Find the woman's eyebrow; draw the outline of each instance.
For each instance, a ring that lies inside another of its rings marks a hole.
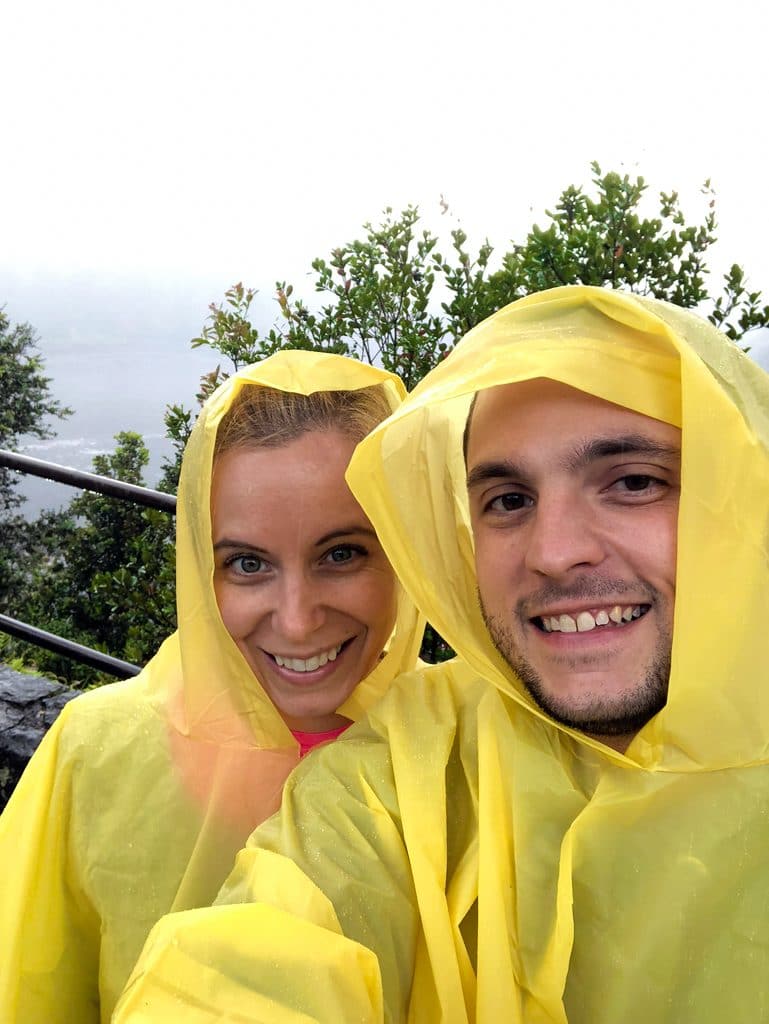
[[[248,542],[235,539],[223,538],[214,543],[213,550],[228,549],[246,549],[252,552],[263,554],[267,554],[266,549],[263,549]]]
[[[348,537],[351,535],[366,535],[371,537],[376,540],[377,536],[373,528],[364,526],[359,524],[355,524],[346,527],[340,528],[325,534],[315,542],[315,546],[321,546],[332,541]]]

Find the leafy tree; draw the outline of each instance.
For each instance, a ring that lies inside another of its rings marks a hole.
[[[318,258],[311,263],[315,274],[314,291],[326,300],[316,312],[306,300],[295,297],[293,286],[284,282],[276,283],[276,298],[279,311],[275,324],[263,335],[249,320],[249,308],[256,292],[238,283],[228,290],[222,304],[214,304],[200,337],[193,339],[192,346],[207,345],[230,360],[235,368],[285,348],[307,349],[348,355],[398,373],[410,389],[441,359],[449,347],[445,317],[432,307],[439,275],[444,274],[444,259],[436,252],[437,238],[427,230],[415,231],[419,216],[415,207],[408,207],[396,218],[388,207],[381,225],[364,224],[365,237],[333,249],[328,261]],[[457,231],[453,234],[459,259],[470,262],[462,247],[466,236]],[[219,366],[204,387],[204,394],[225,375]],[[457,287],[468,271],[464,263],[457,270]],[[480,260],[484,268],[491,247],[484,246]]]
[[[170,515],[90,492],[84,492],[72,500],[64,513],[46,513],[35,522],[35,530],[41,532],[48,549],[43,558],[27,564],[20,617],[55,633],[135,663],[143,664],[175,627],[175,600],[174,523]],[[144,485],[143,473],[150,456],[139,434],[124,432],[116,435],[117,447],[111,455],[97,455],[94,460],[94,472],[130,483]],[[79,686],[105,681],[111,678],[61,656],[14,642],[39,669]]]
[[[45,376],[42,356],[38,350],[38,340],[31,326],[25,323],[12,325],[8,317],[0,311],[0,447],[16,451],[23,436],[30,436],[42,439],[55,436],[48,419],[70,415],[71,411],[52,398],[50,391],[50,379]],[[15,613],[11,603],[18,587],[19,568],[28,556],[31,540],[27,524],[17,510],[24,500],[17,490],[18,474],[0,467],[0,527],[3,537],[3,544],[0,550],[0,609],[8,614]]]
[[[677,192],[660,193],[652,213],[645,179],[606,173],[594,162],[592,192],[576,186],[567,187],[547,215],[546,227],[534,225],[522,243],[515,243],[492,264],[493,248],[486,240],[473,256],[467,249],[467,235],[460,229],[452,230],[448,256],[441,255],[438,237],[426,229],[418,230],[419,211],[409,206],[397,218],[388,207],[380,225],[364,224],[365,237],[334,248],[329,259],[313,260],[314,291],[324,299],[317,309],[284,281],[276,284],[277,317],[270,329],[262,334],[248,318],[255,291],[238,283],[227,291],[222,304],[211,303],[208,320],[193,346],[207,345],[238,367],[287,347],[339,352],[382,366],[399,374],[408,388],[413,387],[468,330],[502,306],[532,292],[566,284],[586,284],[627,290],[688,307],[698,307],[733,340],[740,341],[753,328],[769,325],[769,305],[762,303],[761,291],[749,291],[743,269],[735,263],[724,277],[721,293],[710,288],[707,257],[717,238],[715,195],[709,180],[701,187],[707,207],[702,223],[688,224]],[[219,366],[205,383],[204,394],[227,373]]]
[[[709,320],[735,342],[747,342],[751,330],[769,325],[769,305],[761,306],[762,296],[761,291],[748,291],[745,274],[739,265],[733,264],[724,278],[724,290],[722,295],[716,297],[708,316]]]
[[[54,436],[54,431],[47,422],[48,417],[66,417],[72,412],[52,398],[49,389],[50,379],[44,375],[43,360],[37,349],[37,337],[28,323],[12,325],[4,312],[0,309],[0,393],[4,397],[0,406],[0,447],[14,449],[22,436],[32,436],[42,439]],[[18,506],[23,500],[15,490],[19,478],[3,468],[0,472],[0,515]]]
[[[312,265],[316,275],[315,290],[328,300],[315,315],[300,300],[292,303],[290,285],[278,285],[277,298],[284,321],[284,344],[293,347],[338,350],[399,374],[407,388],[413,387],[436,363],[447,347],[443,340],[445,331],[441,315],[430,308],[438,268],[434,254],[438,239],[427,230],[415,231],[419,216],[415,207],[407,207],[397,219],[387,207],[381,226],[365,225],[366,237],[333,250],[329,261],[317,258]]]
[[[710,320],[737,342],[751,329],[769,324],[769,305],[761,306],[761,292],[748,292],[743,271],[736,263],[724,277],[723,294],[714,296],[708,286],[707,253],[717,240],[716,197],[709,179],[701,189],[708,206],[702,224],[687,224],[677,192],[660,193],[654,217],[641,215],[648,187],[642,176],[633,179],[611,172],[604,175],[597,163],[592,163],[594,195],[587,194],[582,188],[570,186],[562,192],[545,228],[534,226],[523,244],[515,245],[502,258],[502,265],[487,281],[491,307],[498,308],[527,294],[560,285],[581,284],[618,288],[664,300],[686,308],[700,307]]]

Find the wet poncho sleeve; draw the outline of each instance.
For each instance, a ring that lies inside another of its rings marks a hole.
[[[187,1024],[210,1024],[223,1020],[248,1024],[307,1024],[316,1020],[338,1024],[383,1021],[379,968],[373,953],[334,931],[268,906],[228,906],[206,911],[191,911],[162,921],[151,934],[145,953],[146,972],[140,986],[129,986],[112,1020],[139,1023],[182,1020]],[[246,932],[255,936],[246,953],[240,937]],[[173,943],[166,942],[166,923],[174,924]],[[217,965],[211,962],[211,948],[218,950]],[[262,979],[257,990],[254,986],[255,975]],[[261,964],[270,966],[265,972],[258,971]]]
[[[318,750],[294,772],[284,791],[282,813],[264,824],[241,853],[215,909],[167,916],[154,928],[115,1017],[116,1022],[162,1021],[183,1007],[185,1021],[239,1020],[252,1022],[349,1021],[396,1021],[405,1015],[413,968],[418,911],[410,865],[404,844],[388,745],[361,723],[330,747]],[[388,998],[384,1005],[382,975]],[[340,909],[336,912],[326,892]]]

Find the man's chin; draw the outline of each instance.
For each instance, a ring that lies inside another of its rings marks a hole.
[[[517,675],[541,710],[558,723],[589,735],[600,736],[625,736],[635,734],[665,706],[670,678],[672,637],[667,633],[659,634],[651,655],[640,675],[628,680],[618,692],[608,693],[612,680],[628,670],[617,666],[613,674],[601,658],[588,665],[583,658],[581,670],[576,664],[570,673],[562,666],[560,676],[553,678],[536,670],[533,664],[521,656],[513,635],[506,623],[486,612],[479,595],[480,607],[491,639],[499,653]]]
[[[511,664],[532,698],[549,717],[560,724],[590,735],[603,736],[622,736],[635,734],[663,708],[666,702],[669,670],[663,665],[653,667],[635,688],[608,698],[604,692],[589,692],[572,698],[553,694],[542,679],[526,665]]]

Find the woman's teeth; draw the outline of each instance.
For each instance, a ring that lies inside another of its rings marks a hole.
[[[340,644],[328,650],[306,660],[295,658],[284,658],[276,654],[273,655],[274,659],[279,666],[288,668],[293,671],[300,672],[312,672],[327,664],[328,661],[334,661],[344,645]]]
[[[580,612],[575,617],[564,613],[559,616],[543,616],[539,618],[545,632],[553,632],[558,631],[567,633],[591,631],[597,627],[606,626],[611,622],[615,625],[624,625],[634,619],[641,617],[648,609],[648,605],[622,606],[616,605],[609,609],[602,609],[594,615],[587,611]]]

